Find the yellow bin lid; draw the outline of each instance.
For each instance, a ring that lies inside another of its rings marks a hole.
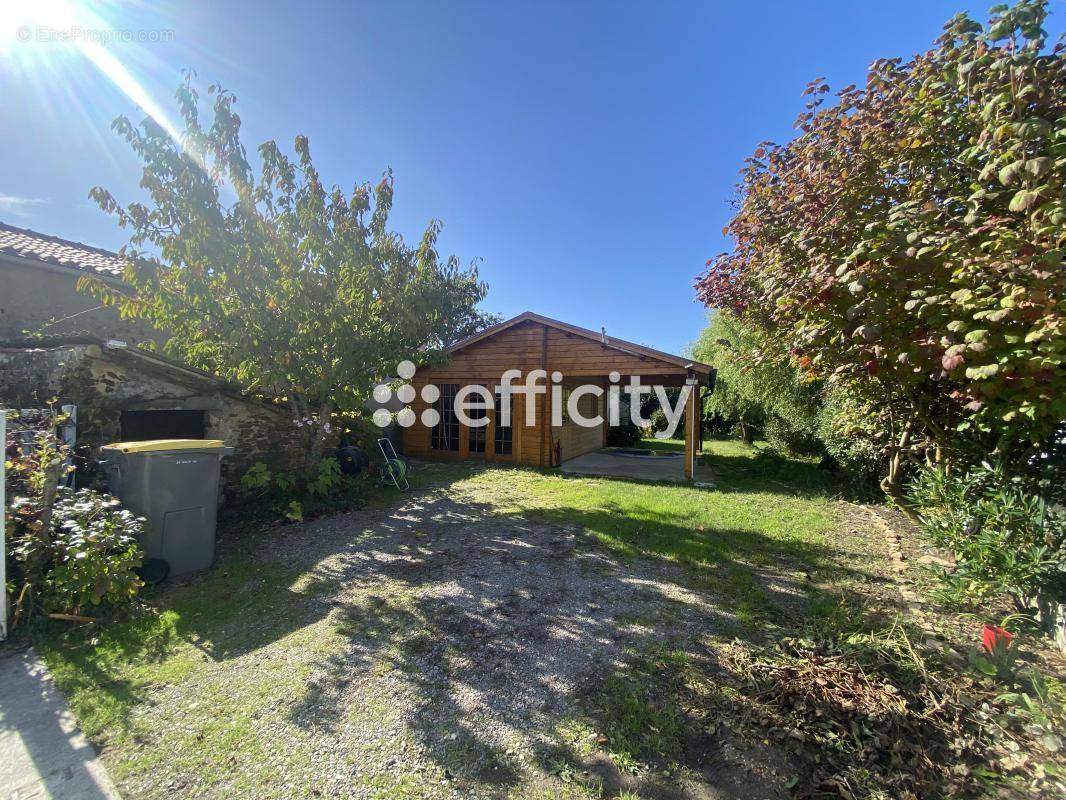
[[[121,442],[104,445],[102,449],[115,449],[125,453],[138,453],[158,451],[187,450],[202,450],[221,449],[225,447],[224,440],[172,439]]]

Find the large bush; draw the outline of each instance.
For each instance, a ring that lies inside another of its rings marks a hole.
[[[13,595],[13,624],[23,623],[39,611],[81,614],[90,606],[118,607],[130,601],[142,584],[136,573],[143,557],[138,543],[143,522],[121,507],[115,498],[85,489],[74,491],[59,484],[69,472],[66,446],[55,435],[56,416],[45,415],[31,432],[28,441],[11,431],[4,448],[8,465],[7,495],[10,501],[7,511],[8,576]]]
[[[61,488],[54,504],[52,517],[53,527],[49,544],[49,567],[44,576],[43,604],[47,610],[78,614],[89,606],[120,606],[132,600],[143,584],[135,571],[141,566],[143,555],[139,542],[143,532],[143,521],[121,506],[116,498],[86,489],[75,491]]]
[[[792,424],[785,418],[772,414],[767,418],[764,428],[764,435],[768,444],[778,452],[787,455],[812,457],[822,455],[824,451],[824,446],[815,433],[806,427],[798,427]]]
[[[1029,608],[1036,595],[1049,593],[1062,595],[1066,575],[1066,518],[1061,511],[1047,505],[1041,495],[1039,482],[1007,473],[1002,467],[985,463],[964,472],[948,470],[939,465],[921,469],[909,489],[909,498],[925,530],[935,543],[955,554],[956,567],[944,577],[957,597],[979,600],[1003,593],[1010,594],[1021,609]]]
[[[711,260],[697,284],[700,298],[712,308],[726,309],[772,338],[810,376],[859,387],[861,395],[879,398],[872,410],[886,467],[885,490],[898,499],[908,465],[926,456],[973,461],[988,453],[1009,461],[1024,461],[1066,415],[1066,272],[1062,262],[1066,235],[1066,54],[1046,47],[1044,0],[1023,0],[1012,7],[996,6],[986,28],[962,14],[951,20],[933,49],[908,59],[882,58],[872,64],[864,86],[840,89],[834,102],[823,106],[829,87],[819,79],[808,85],[809,109],[797,119],[798,136],[783,146],[765,142],[756,149],[743,170],[738,211],[727,227],[734,243],[733,251]]]
[[[816,434],[826,453],[841,469],[861,479],[874,482],[883,472],[883,450],[879,439],[884,435],[878,423],[874,399],[862,397],[856,388],[833,385],[823,392],[821,405],[816,416]]]

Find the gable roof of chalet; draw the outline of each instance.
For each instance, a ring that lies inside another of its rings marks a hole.
[[[30,262],[36,262],[95,274],[105,278],[121,280],[125,263],[121,256],[114,252],[0,222],[0,255],[6,255]]]
[[[510,319],[489,327],[446,348],[448,354],[454,353],[525,322],[532,322],[556,329],[568,334],[592,340],[607,348],[643,358],[649,358],[675,365],[681,369],[707,375],[712,369],[710,365],[688,358],[671,354],[631,342],[613,337],[531,312],[527,311]]]

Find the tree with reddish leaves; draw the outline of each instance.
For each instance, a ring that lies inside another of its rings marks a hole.
[[[1066,302],[1066,60],[1061,43],[1050,50],[1043,27],[1047,11],[1044,0],[1023,0],[1012,7],[996,6],[984,27],[962,14],[951,20],[931,50],[908,59],[882,59],[871,65],[865,87],[848,86],[827,105],[828,87],[819,79],[807,86],[808,108],[797,120],[798,135],[786,145],[761,144],[743,168],[737,212],[725,230],[734,240],[733,250],[710,260],[696,284],[699,299],[766,331],[812,376],[851,386],[873,398],[888,472],[881,485],[897,499],[908,462],[918,457],[935,460],[989,456],[1024,464],[1066,417],[1066,371],[1063,364]]]

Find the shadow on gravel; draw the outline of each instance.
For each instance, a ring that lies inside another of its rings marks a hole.
[[[517,786],[562,777],[598,787],[608,797],[629,789],[645,798],[784,797],[790,759],[771,748],[748,750],[709,726],[705,712],[685,708],[677,674],[711,679],[722,670],[705,638],[710,634],[764,643],[764,627],[738,620],[738,607],[758,595],[758,613],[782,625],[804,613],[808,587],[760,579],[767,570],[750,564],[829,567],[831,550],[724,528],[695,533],[676,514],[634,525],[609,509],[593,511],[568,508],[533,514],[506,513],[440,489],[413,495],[391,512],[351,514],[308,525],[272,556],[313,566],[310,579],[319,587],[336,587],[326,603],[346,646],[321,660],[309,689],[289,714],[295,724],[339,731],[367,685],[388,674],[390,698],[420,749],[460,791],[501,797]],[[586,747],[562,741],[556,727],[567,720],[583,720],[593,733]],[[618,771],[617,764],[651,763],[659,771],[636,782]],[[684,654],[684,669],[648,669],[645,664],[675,650]],[[605,550],[588,532],[611,530],[622,546]]]
[[[791,631],[823,605],[861,605],[848,596],[821,597],[804,573],[832,574],[845,583],[873,582],[881,576],[840,568],[839,563],[863,564],[862,555],[723,526],[696,531],[682,509],[670,512],[612,505],[505,511],[507,475],[493,476],[501,496],[482,504],[455,485],[470,469],[425,467],[420,478],[436,485],[404,495],[393,508],[360,511],[223,542],[215,569],[167,587],[132,615],[86,633],[56,628],[51,658],[63,668],[65,690],[94,687],[86,694],[106,707],[99,717],[116,726],[161,687],[180,681],[185,657],[178,658],[172,674],[148,679],[130,666],[167,661],[177,648],[192,645],[214,663],[251,656],[234,669],[254,671],[257,651],[315,625],[331,637],[327,647],[303,651],[316,660],[301,695],[279,699],[277,708],[333,763],[359,762],[366,732],[383,719],[391,724],[366,761],[401,759],[371,777],[448,783],[443,796],[584,798],[587,787],[609,798],[629,790],[644,798],[780,797],[796,766],[783,747],[744,744],[716,722],[712,702],[726,697],[730,666],[722,663],[721,642],[764,643]],[[333,767],[323,771],[323,789],[344,794],[353,775]],[[727,486],[750,480],[753,492],[778,478],[737,475],[722,482]]]

